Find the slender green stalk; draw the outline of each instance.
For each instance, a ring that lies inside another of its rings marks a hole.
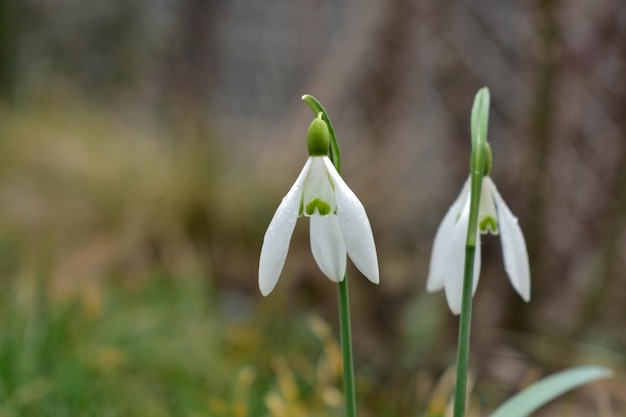
[[[469,343],[471,327],[473,273],[474,261],[476,246],[466,246],[462,302],[462,306],[459,328],[457,355],[456,380],[454,403],[454,417],[464,417],[466,407],[467,385],[467,375],[469,363]]]
[[[460,318],[457,357],[456,380],[454,402],[454,417],[461,417],[465,416],[467,389],[467,377],[469,362],[469,353],[471,326],[473,275],[478,228],[478,222],[480,199],[483,177],[490,168],[488,144],[486,140],[490,96],[488,88],[482,88],[477,94],[473,105],[471,121],[472,141],[472,154],[470,163],[471,179],[470,211],[466,245],[461,312]]]
[[[343,368],[343,378],[345,405],[346,417],[356,417],[356,400],[354,378],[354,371],[352,351],[351,326],[350,321],[349,300],[347,274],[342,281],[338,283],[338,293],[339,313],[341,341]]]
[[[347,277],[347,273],[341,282],[338,283],[338,294],[339,314],[343,371],[344,396],[346,417],[356,417],[356,400],[354,378],[354,372],[352,348],[351,327],[349,305],[349,295]],[[339,174],[341,174],[341,158],[338,144],[332,124],[328,115],[319,101],[310,95],[304,95],[302,98],[309,106],[316,116],[322,112],[323,120],[327,123],[330,136],[329,157],[333,163]]]

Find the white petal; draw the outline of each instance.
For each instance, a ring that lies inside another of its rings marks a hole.
[[[462,302],[463,284],[465,260],[465,251],[469,221],[470,200],[468,199],[458,220],[454,227],[451,237],[448,244],[447,254],[447,258],[442,268],[445,276],[444,284],[446,297],[450,310],[456,315],[460,314]],[[473,293],[475,292],[478,284],[481,264],[480,251],[480,238],[477,236],[476,248],[474,260],[473,277]]]
[[[356,196],[346,184],[337,172],[329,158],[325,157],[323,158],[335,188],[335,198],[337,206],[337,214],[348,255],[360,272],[375,284],[379,284],[379,272],[377,256],[373,235],[368,217],[363,206]]]
[[[480,276],[481,264],[482,257],[481,256],[481,240],[480,233],[477,233],[476,238],[476,244],[474,264],[473,275],[473,285],[472,296],[474,296],[476,292]]]
[[[314,215],[310,217],[310,242],[313,255],[321,271],[330,279],[335,282],[339,282],[344,279],[346,268],[346,250],[341,231],[337,215],[332,215],[324,216]]]
[[[493,235],[497,235],[499,233],[497,221],[497,213],[492,190],[496,188],[489,176],[483,178],[483,181],[481,189],[481,196],[479,206],[479,211],[478,224],[480,233],[485,234],[489,232]]]
[[[470,186],[469,178],[465,183],[460,194],[449,209],[439,227],[436,234],[431,254],[429,272],[427,283],[427,291],[432,292],[440,290],[444,287],[445,273],[445,266],[449,258],[448,244],[451,238],[454,227],[469,196]]]
[[[309,216],[315,214],[327,215],[334,212],[336,208],[335,193],[331,181],[327,172],[327,168],[324,161],[324,157],[318,156],[314,156],[309,158],[311,159],[311,165],[308,173],[304,180],[303,193],[303,205],[304,215]],[[320,212],[319,207],[322,206],[325,212]]]
[[[512,213],[494,186],[493,193],[498,213],[498,220],[500,231],[505,269],[512,285],[515,289],[527,303],[530,299],[530,271],[528,254],[523,234],[517,219]]]
[[[311,158],[309,158],[295,182],[287,194],[282,200],[267,229],[261,250],[259,265],[259,287],[262,294],[266,296],[272,291],[277,282],[284,265],[288,251],[291,238],[298,217],[300,205],[302,197],[302,190],[303,182],[311,164]]]

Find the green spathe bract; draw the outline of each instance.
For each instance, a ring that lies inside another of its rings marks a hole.
[[[308,151],[310,156],[327,156],[329,149],[329,132],[327,124],[322,119],[322,113],[320,112],[316,118],[310,124],[307,135],[307,139]]]

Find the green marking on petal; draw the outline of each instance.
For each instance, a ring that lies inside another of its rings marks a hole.
[[[320,216],[325,216],[331,213],[331,206],[326,202],[318,198],[316,198],[307,203],[305,211],[306,215],[310,216],[314,214],[316,209]]]
[[[333,182],[332,178],[328,172],[327,175],[328,181],[330,185],[332,190],[335,191],[335,186]]]
[[[490,216],[485,216],[484,218],[480,219],[479,227],[481,234],[485,234],[489,232],[493,235],[497,235],[498,233],[498,228],[497,221],[494,217]]]

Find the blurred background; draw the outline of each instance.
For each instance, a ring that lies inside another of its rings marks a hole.
[[[626,191],[626,8],[620,0],[504,2],[497,1],[345,0],[340,1],[146,0],[141,1],[2,0],[0,8],[0,416],[251,416],[340,415],[342,401],[335,286],[321,275],[309,251],[308,220],[299,220],[280,282],[270,297],[262,298],[257,287],[258,256],[267,224],[306,160],[305,132],[314,115],[299,98],[306,92],[320,99],[331,116],[342,149],[344,178],[367,208],[378,250],[382,284],[373,286],[349,264],[358,399],[361,416],[444,416],[453,382],[450,367],[455,361],[457,321],[447,309],[444,295],[424,292],[430,252],[437,227],[468,175],[470,111],[475,92],[484,85],[492,91],[489,136],[494,158],[492,176],[525,232],[532,266],[532,301],[526,305],[511,288],[503,267],[499,238],[483,238],[483,267],[473,315],[471,416],[485,415],[517,391],[545,375],[579,364],[600,364],[616,369],[616,377],[570,393],[536,414],[540,416],[617,416],[625,413]]]

